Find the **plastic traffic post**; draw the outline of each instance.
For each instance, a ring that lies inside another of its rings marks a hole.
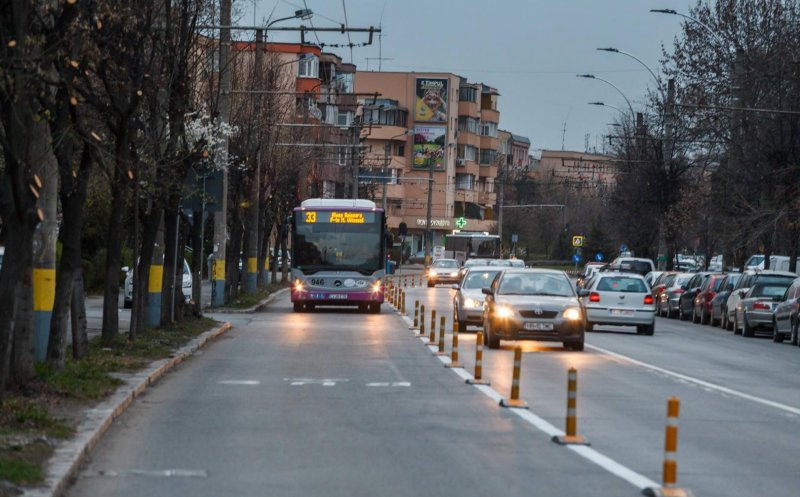
[[[482,379],[482,366],[483,344],[483,332],[479,331],[476,334],[476,346],[475,367],[474,378],[466,380],[466,383],[476,385],[491,385],[489,380]]]
[[[577,435],[577,414],[576,410],[577,396],[577,372],[575,368],[570,368],[568,372],[567,393],[567,404],[566,427],[565,435],[561,436],[553,436],[551,441],[564,445],[589,445],[589,442],[583,436]]]
[[[425,307],[423,303],[421,306],[420,304],[420,322],[419,320],[420,335],[423,336],[425,335]]]
[[[420,305],[419,300],[415,300],[413,324],[411,329],[416,330],[418,330],[419,326],[419,307]]]
[[[436,344],[435,340],[436,320],[437,311],[435,309],[431,311],[430,328],[429,346],[430,345]]]
[[[511,395],[509,399],[502,399],[500,402],[500,406],[508,408],[523,408],[527,409],[528,407],[527,403],[519,399],[519,390],[522,352],[520,346],[516,346],[514,350],[514,357]]]
[[[456,323],[454,322],[452,337],[451,362],[445,366],[451,368],[462,368],[463,364],[459,362],[458,351],[458,328]],[[439,348],[443,348],[443,343],[441,343]],[[442,323],[444,326],[444,317]],[[442,340],[443,342],[443,335]]]
[[[405,290],[404,289],[401,293],[401,315],[405,316],[406,314],[406,306],[405,302],[406,302]]]
[[[438,350],[433,355],[440,356],[446,356],[447,354],[445,351],[445,333],[446,319],[443,315],[440,320],[439,336],[438,345]]]
[[[677,488],[677,463],[676,456],[677,452],[678,422],[680,403],[679,399],[673,396],[668,400],[667,407],[667,422],[665,434],[665,445],[662,482],[662,487],[658,488],[650,487],[643,490],[644,495],[655,497],[691,497],[692,495],[688,489]]]

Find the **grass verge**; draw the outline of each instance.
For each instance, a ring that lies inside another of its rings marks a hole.
[[[84,410],[113,392],[123,382],[111,374],[136,371],[155,360],[170,357],[175,349],[220,323],[208,318],[180,322],[170,326],[148,329],[131,342],[126,335],[119,335],[110,342],[103,342],[101,337],[91,340],[88,356],[80,361],[69,359],[63,370],[58,371],[40,363],[36,368],[38,377],[26,392],[10,396],[0,403],[0,480],[19,486],[30,486],[43,482],[44,468],[58,439],[69,438],[82,418]],[[4,497],[3,488],[0,484],[0,497]]]
[[[280,282],[278,283],[272,283],[265,288],[258,288],[255,294],[250,294],[240,293],[238,298],[229,303],[227,307],[235,309],[246,309],[256,305],[273,293],[281,289],[289,286],[287,282]]]

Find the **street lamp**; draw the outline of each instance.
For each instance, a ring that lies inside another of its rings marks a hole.
[[[605,83],[611,86],[621,95],[628,105],[632,116],[635,117],[635,113],[632,106],[630,101],[620,89],[615,85],[609,81],[591,74],[578,74],[577,77],[589,79],[594,79]]]
[[[607,47],[603,48],[597,48],[598,51],[604,51],[608,52],[621,54],[633,59],[643,66],[648,71],[655,81],[658,88],[663,98],[665,98],[664,93],[658,78],[652,69],[643,61],[637,57],[630,53],[611,47]]]
[[[710,35],[716,39],[719,44],[724,46],[726,44],[713,29],[706,24],[699,20],[693,17],[686,14],[681,13],[672,9],[651,9],[649,12],[666,14],[679,16],[684,18],[697,24],[704,28]]]
[[[298,18],[302,20],[306,20],[310,19],[313,15],[313,11],[310,9],[301,9],[295,11],[294,15],[276,19],[268,23],[266,27],[267,29],[276,23],[286,20],[294,19]]]
[[[616,110],[625,116],[625,112],[621,108],[601,102],[597,101],[599,102],[588,102],[589,105],[600,106],[608,107]]]

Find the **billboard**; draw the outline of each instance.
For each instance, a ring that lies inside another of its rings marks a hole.
[[[415,121],[428,122],[447,123],[448,78],[427,78],[421,77],[416,79]]]
[[[414,127],[413,164],[413,169],[427,169],[432,162],[435,171],[445,171],[444,151],[446,132],[446,126],[426,126],[422,125]]]

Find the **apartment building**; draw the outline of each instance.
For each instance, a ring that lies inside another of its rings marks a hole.
[[[616,184],[616,163],[614,157],[607,155],[574,151],[554,150],[541,150],[536,153],[535,167],[529,168],[529,175],[541,181],[559,182],[574,188],[578,188],[587,193],[594,192],[600,195],[610,190]]]
[[[365,148],[361,177],[362,189],[379,203],[386,202],[389,227],[396,233],[401,223],[407,225],[412,251],[422,250],[422,236],[426,230],[430,192],[430,223],[434,238],[433,245],[442,245],[444,235],[460,228],[464,231],[495,232],[495,180],[500,159],[498,132],[500,115],[497,109],[499,94],[495,88],[479,83],[472,83],[453,73],[380,72],[360,72],[355,74],[355,93],[360,94],[376,94],[374,98],[360,97],[362,105],[362,144]]]

